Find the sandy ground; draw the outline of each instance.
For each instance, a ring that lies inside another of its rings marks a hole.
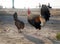
[[[18,33],[18,31],[15,25],[14,26],[14,21],[12,16],[0,16],[0,44],[60,44],[60,41],[56,41],[55,37],[57,32],[60,32],[60,16],[51,16],[49,21],[46,23],[44,27],[43,26],[41,30],[38,30],[36,29],[27,22],[27,17],[25,16],[18,16],[19,20],[23,21],[25,24],[25,28],[21,31],[24,31],[22,33]]]

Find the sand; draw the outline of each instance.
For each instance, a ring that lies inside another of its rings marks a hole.
[[[51,16],[49,21],[47,22],[46,23],[44,27],[43,26],[41,30],[38,30],[36,29],[27,22],[27,17],[25,16],[18,16],[19,20],[23,21],[25,23],[25,27],[22,31],[22,33],[18,33],[18,31],[14,23],[13,17],[11,16],[0,16],[0,44],[60,44],[60,42],[54,41],[57,39],[55,37],[57,32],[60,32],[60,16]]]

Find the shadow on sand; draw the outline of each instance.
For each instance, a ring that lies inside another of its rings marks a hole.
[[[32,42],[36,44],[43,44],[45,43],[41,40],[33,36],[22,33],[26,39],[27,39]]]

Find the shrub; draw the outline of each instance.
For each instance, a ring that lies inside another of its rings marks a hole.
[[[60,33],[57,33],[56,36],[57,40],[60,40]]]

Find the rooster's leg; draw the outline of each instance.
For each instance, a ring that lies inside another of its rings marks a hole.
[[[21,29],[17,31],[20,33],[22,33]]]

